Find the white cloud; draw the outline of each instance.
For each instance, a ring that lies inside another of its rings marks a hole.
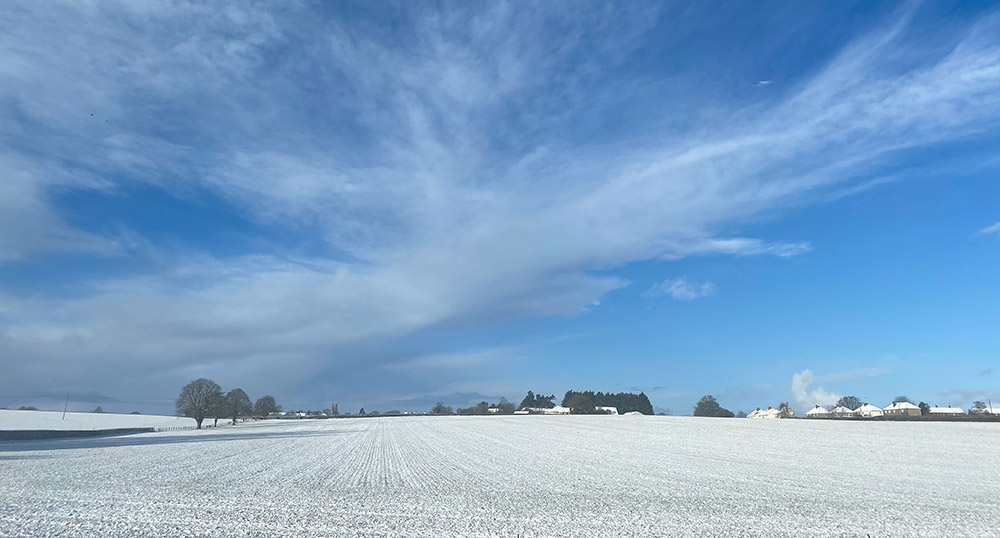
[[[93,283],[74,298],[4,297],[0,352],[31,358],[4,380],[18,384],[32,367],[84,382],[123,372],[173,373],[206,365],[260,367],[276,357],[319,364],[348,362],[344,346],[363,346],[442,326],[476,326],[522,316],[581,315],[627,281],[593,273],[639,261],[711,254],[795,256],[813,248],[799,238],[739,238],[739,224],[817,195],[870,184],[869,168],[905,150],[961,139],[996,127],[1000,118],[1000,51],[996,17],[981,20],[951,52],[899,70],[884,70],[881,58],[918,58],[897,27],[849,45],[824,68],[775,101],[679,131],[639,132],[645,143],[612,139],[574,145],[581,119],[616,111],[624,93],[660,88],[659,81],[606,81],[594,88],[582,84],[628,56],[657,17],[631,11],[617,24],[605,24],[605,14],[519,11],[497,6],[471,17],[404,11],[407,48],[346,23],[324,25],[321,39],[302,48],[300,27],[309,15],[238,6],[223,10],[182,3],[52,7],[41,1],[0,13],[0,101],[17,105],[0,109],[1,140],[7,148],[33,148],[10,162],[32,162],[34,172],[0,186],[0,216],[13,216],[0,224],[0,259],[13,260],[44,249],[106,252],[106,239],[72,228],[46,194],[61,189],[112,189],[149,184],[181,197],[190,192],[209,192],[264,228],[284,227],[318,236],[339,253],[336,258],[290,262],[278,251],[225,259],[191,251],[158,261],[157,272]],[[712,293],[713,284],[673,280],[657,285],[662,293],[688,300]],[[659,94],[651,91],[644,116],[669,115]],[[302,50],[295,62],[269,62],[269,55],[288,49]],[[318,97],[297,87],[305,79],[332,90]],[[555,18],[570,38],[551,41],[550,24]],[[588,36],[586,60],[577,65],[583,35]],[[396,350],[371,352],[384,362]]]
[[[998,223],[988,226],[978,231],[977,234],[1000,234],[1000,221]]]
[[[817,405],[823,406],[835,404],[839,399],[841,395],[837,393],[828,391],[822,387],[816,387],[811,390],[809,389],[815,379],[813,372],[809,369],[806,369],[801,372],[794,374],[792,378],[791,387],[791,391],[796,410],[803,412]]]
[[[707,281],[700,283],[690,281],[682,277],[665,280],[654,285],[643,294],[647,297],[656,297],[668,295],[678,300],[688,301],[714,294],[715,287],[713,283]]]
[[[106,255],[113,253],[116,249],[112,241],[78,230],[67,224],[47,202],[45,190],[46,184],[39,176],[39,172],[25,160],[6,155],[0,154],[0,229],[0,263],[20,259],[33,253],[54,251]]]

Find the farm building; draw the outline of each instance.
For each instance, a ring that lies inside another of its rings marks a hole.
[[[520,411],[524,412],[516,414],[534,414],[557,415],[566,415],[571,414],[571,408],[558,405],[550,408],[525,408]],[[595,409],[611,415],[618,415],[619,413],[616,407],[597,406]]]
[[[805,413],[806,418],[828,418],[834,415],[830,411],[818,405],[813,408]]]
[[[918,406],[908,402],[893,402],[891,405],[886,407],[883,411],[885,416],[917,416],[917,417],[921,416],[921,410]]]
[[[846,417],[851,417],[856,416],[856,411],[848,408],[844,406],[838,406],[830,413],[835,417],[841,418]]]
[[[758,407],[757,409],[748,414],[746,418],[760,418],[760,415],[765,411],[763,411]]]
[[[964,415],[965,413],[961,408],[945,407],[939,407],[935,406],[930,408],[929,414],[933,416],[947,416]]]
[[[867,403],[866,402],[863,406],[856,410],[857,415],[863,417],[869,418],[876,417],[881,417],[884,413],[882,409]]]

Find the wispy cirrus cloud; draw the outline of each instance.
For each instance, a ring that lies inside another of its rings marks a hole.
[[[669,296],[678,300],[689,301],[714,294],[715,286],[712,282],[694,282],[683,277],[679,277],[665,280],[655,284],[642,295],[647,298],[655,298],[665,296]]]
[[[983,228],[976,233],[980,235],[992,234],[996,235],[1000,235],[1000,222],[991,225]]]
[[[287,257],[277,249],[223,256],[197,243],[162,261],[150,272],[84,282],[85,292],[73,297],[24,296],[18,290],[5,290],[5,325],[0,327],[0,353],[16,353],[30,360],[5,376],[7,384],[35,378],[39,369],[54,372],[53,384],[107,378],[110,372],[172,377],[208,367],[263,368],[269,359],[315,364],[342,361],[343,348],[393,340],[435,327],[476,326],[530,316],[571,316],[589,312],[608,294],[629,284],[622,278],[593,272],[651,259],[675,260],[697,254],[799,256],[813,247],[800,237],[751,238],[732,231],[765,212],[775,212],[822,193],[841,192],[867,183],[872,165],[894,162],[895,155],[940,143],[976,136],[1000,125],[1000,34],[996,15],[979,20],[955,37],[955,46],[945,53],[916,49],[906,37],[906,22],[858,39],[795,84],[781,83],[783,95],[745,110],[740,104],[707,103],[730,113],[669,129],[637,123],[632,134],[580,140],[589,117],[619,117],[622,107],[635,106],[642,116],[670,116],[659,93],[664,81],[613,75],[630,52],[640,48],[661,9],[654,3],[606,14],[546,7],[467,6],[444,13],[416,5],[392,6],[393,21],[324,17],[294,3],[271,10],[237,3],[218,9],[197,3],[99,5],[25,3],[0,13],[0,139],[10,155],[2,166],[4,178],[30,161],[34,170],[7,184],[0,211],[21,225],[0,227],[0,259],[17,260],[41,251],[108,252],[113,239],[71,224],[49,195],[54,192],[121,192],[140,185],[175,196],[221,201],[281,239],[318,236],[335,253],[309,259]],[[668,281],[661,293],[687,300],[711,294],[711,282]],[[364,357],[381,364],[399,359],[393,352],[372,344]],[[38,40],[38,35],[59,35],[66,39]],[[906,65],[891,60],[906,51]]]

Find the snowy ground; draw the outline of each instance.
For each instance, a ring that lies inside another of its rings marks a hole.
[[[0,536],[608,536],[988,536],[1000,529],[1000,429],[997,424],[748,420],[657,417],[518,416],[514,417],[417,417],[259,422],[218,430],[153,433],[121,437],[0,443]]]
[[[160,428],[192,428],[196,426],[194,419],[173,416],[116,414],[106,413],[88,413],[68,412],[63,420],[63,412],[42,411],[0,410],[0,431],[9,430],[94,430],[155,427]],[[212,424],[211,419],[206,422]]]

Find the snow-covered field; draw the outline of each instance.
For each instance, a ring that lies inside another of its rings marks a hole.
[[[196,426],[194,419],[173,416],[67,412],[63,420],[63,413],[54,411],[36,411],[0,410],[0,431],[9,430],[95,430],[154,427],[159,428],[192,428]],[[208,425],[213,422],[208,420]]]
[[[257,422],[219,430],[152,433],[121,437],[0,443],[0,536],[512,536],[989,536],[1000,530],[1000,424],[771,420],[767,421],[660,417],[512,416],[508,417],[415,417]]]

